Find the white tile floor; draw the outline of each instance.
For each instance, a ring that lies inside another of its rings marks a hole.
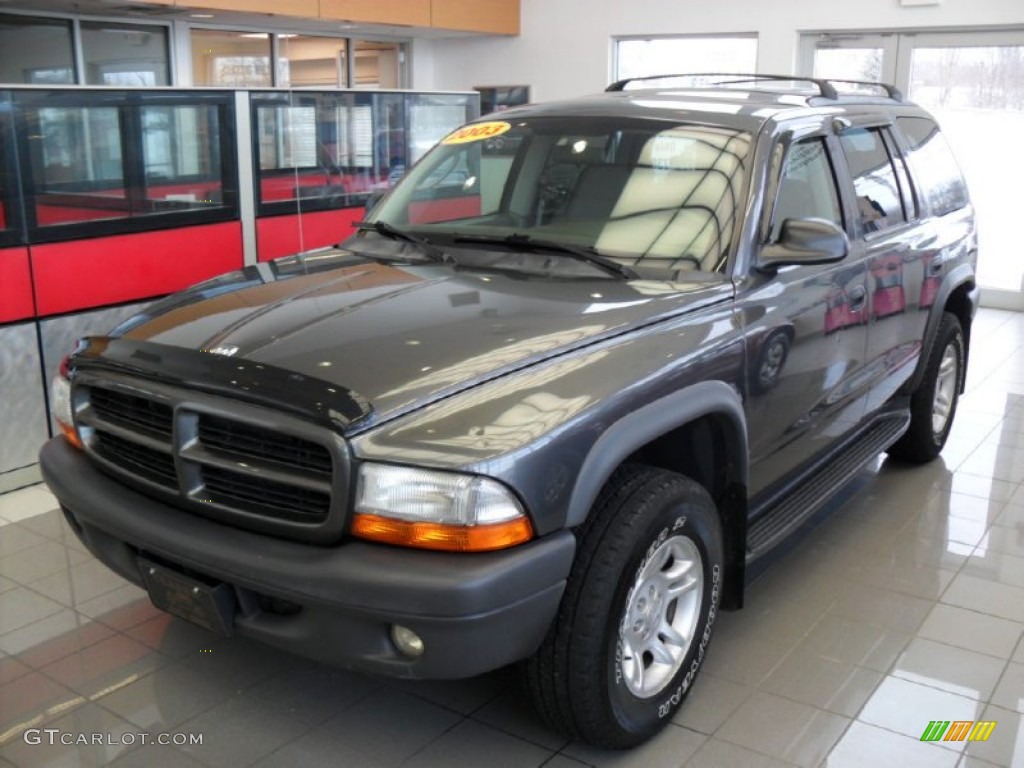
[[[968,386],[951,440],[940,461],[919,469],[888,465],[882,458],[853,484],[848,502],[776,563],[750,588],[745,610],[723,615],[704,670],[689,701],[659,737],[631,753],[607,753],[569,742],[539,724],[523,700],[508,669],[462,683],[387,682],[320,666],[238,639],[220,639],[152,609],[142,591],[111,574],[87,554],[64,524],[51,496],[39,486],[0,496],[0,767],[64,765],[169,766],[532,766],[752,767],[757,766],[1024,766],[1024,315],[985,310],[976,322]],[[988,742],[920,742],[930,720],[996,720]],[[24,734],[31,729],[58,729],[60,734],[110,734],[112,744],[67,745],[27,744]],[[203,745],[141,745],[141,733],[203,734]]]

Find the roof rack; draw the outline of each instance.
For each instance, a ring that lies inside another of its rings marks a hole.
[[[722,85],[762,81],[792,81],[814,83],[822,97],[829,99],[837,99],[839,94],[833,83],[840,83],[875,87],[884,90],[887,97],[897,101],[903,101],[902,93],[894,86],[884,83],[858,80],[813,78],[793,75],[738,73],[678,73],[627,78],[614,82],[606,88],[606,92],[615,92],[624,91],[627,85],[633,82],[687,77],[692,78],[735,78],[715,84]]]

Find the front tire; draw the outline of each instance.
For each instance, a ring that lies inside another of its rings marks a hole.
[[[937,457],[944,446],[952,427],[964,374],[965,346],[963,331],[957,316],[945,311],[929,355],[923,378],[911,398],[911,423],[906,433],[887,450],[891,456],[913,463],[926,463]]]
[[[525,682],[538,713],[550,726],[568,735],[601,747],[626,748],[643,742],[666,724],[688,694],[704,657],[718,609],[723,569],[722,535],[715,505],[702,485],[678,474],[639,466],[619,468],[604,488],[580,534],[580,547],[557,618],[537,654],[525,663]]]

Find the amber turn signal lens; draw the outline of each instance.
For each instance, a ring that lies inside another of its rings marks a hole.
[[[58,421],[57,423],[64,437],[76,448],[80,450],[83,450],[83,445],[75,429],[70,426]]]
[[[511,547],[532,539],[532,527],[525,517],[499,523],[473,526],[457,526],[426,522],[410,522],[367,514],[355,514],[351,534],[363,539],[402,546],[435,550],[468,552],[490,551]]]

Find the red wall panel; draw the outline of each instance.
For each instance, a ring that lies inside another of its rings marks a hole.
[[[298,187],[342,187],[347,194],[366,193],[388,188],[387,173],[375,174],[368,170],[362,173],[345,173],[331,174],[321,170],[276,176],[262,176],[260,183],[261,202],[287,201],[296,199]]]
[[[306,250],[332,245],[349,237],[354,231],[353,222],[362,220],[365,214],[364,207],[315,212],[292,215],[264,217],[256,220],[258,260],[265,261]]]
[[[36,286],[37,309],[40,316],[147,298],[172,292],[217,274],[241,267],[243,262],[241,224],[237,220],[221,223],[31,246],[30,250]]]
[[[0,248],[0,324],[34,316],[34,309],[28,248],[23,245],[11,248]]]
[[[411,202],[408,207],[408,219],[410,224],[431,223],[479,216],[481,212],[481,199],[478,195],[454,198],[444,198],[436,200],[416,202]]]
[[[36,208],[37,221],[39,226],[47,226],[96,220],[113,219],[128,219],[127,211],[123,210],[96,208],[76,207],[65,205],[50,205],[38,204]]]

